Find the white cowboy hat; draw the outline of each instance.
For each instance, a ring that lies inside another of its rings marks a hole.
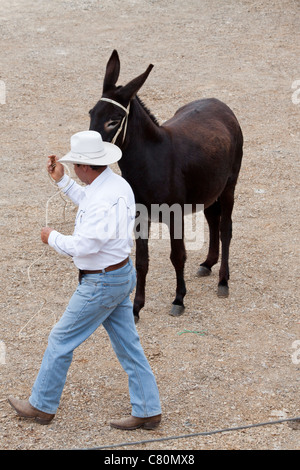
[[[119,147],[109,142],[104,142],[100,134],[100,133],[91,130],[79,132],[73,135],[70,140],[71,144],[71,151],[58,161],[73,163],[97,166],[109,165],[118,161],[122,157],[122,153]]]

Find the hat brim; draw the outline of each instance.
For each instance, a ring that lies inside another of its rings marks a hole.
[[[60,162],[98,166],[104,166],[112,164],[120,160],[122,156],[122,152],[120,148],[113,144],[108,142],[103,142],[104,148],[104,152],[88,153],[85,154],[81,153],[69,152],[59,160]]]

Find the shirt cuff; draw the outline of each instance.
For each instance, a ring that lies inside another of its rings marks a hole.
[[[72,256],[71,254],[67,252],[57,243],[58,239],[64,237],[61,233],[55,230],[52,230],[49,235],[48,240],[48,245],[55,249],[58,253],[63,255]]]
[[[55,240],[56,238],[59,234],[60,233],[55,230],[52,230],[49,235],[48,240],[48,244],[53,248],[55,248]]]
[[[68,175],[64,174],[64,176],[56,183],[59,188],[62,189],[67,190],[67,186],[69,187],[72,181],[70,177]]]

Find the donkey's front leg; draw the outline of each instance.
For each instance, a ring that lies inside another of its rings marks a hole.
[[[148,272],[149,266],[149,255],[148,242],[150,230],[151,222],[140,217],[140,219],[136,219],[135,233],[136,239],[136,263],[137,281],[133,309],[135,323],[139,322],[139,314],[140,310],[144,307],[145,303],[145,295],[146,277]]]
[[[148,271],[149,264],[148,243],[148,239],[144,239],[138,238],[136,241],[136,264],[137,278],[136,291],[134,301],[133,311],[134,315],[135,323],[139,322],[139,314],[140,310],[144,307],[145,303],[145,292],[146,278]]]

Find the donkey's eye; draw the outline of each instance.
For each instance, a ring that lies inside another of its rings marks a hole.
[[[106,122],[104,127],[105,127],[106,130],[109,131],[113,129],[119,125],[120,121],[118,120],[111,120],[107,122]]]

